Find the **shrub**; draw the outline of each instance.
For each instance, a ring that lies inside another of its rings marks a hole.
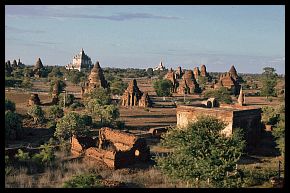
[[[99,118],[102,125],[106,125],[108,126],[112,124],[119,116],[120,115],[119,110],[116,105],[105,105],[101,103],[99,99],[91,99],[86,102],[86,108],[87,112],[91,114],[92,116],[96,116]]]
[[[20,149],[18,149],[18,153],[15,155],[15,159],[16,158],[20,161],[26,161],[30,159],[29,153],[27,151],[26,153],[24,152]]]
[[[110,83],[110,89],[112,94],[115,94],[122,95],[127,87],[128,87],[128,84],[123,82],[121,79],[117,79],[119,80],[115,80]]]
[[[218,90],[210,90],[205,92],[204,96],[208,98],[213,97],[217,99],[218,101],[222,103],[222,102],[227,104],[231,104],[232,103],[232,99],[230,93],[231,92],[226,89],[228,88],[222,87]]]
[[[70,108],[73,110],[77,109],[75,108],[80,108],[85,106],[80,102],[78,101],[74,101],[76,102],[72,102],[74,103],[70,105]]]
[[[63,109],[59,106],[58,105],[54,105],[50,107],[49,106],[48,112],[49,118],[54,120],[54,119],[63,117],[64,115]]]
[[[88,115],[82,115],[82,117],[83,121],[86,126],[90,126],[92,123],[92,117]]]
[[[20,84],[21,86],[22,80],[11,78],[6,78],[5,76],[5,87],[17,87],[18,85],[18,88]]]
[[[163,80],[159,80],[154,82],[153,85],[154,88],[157,95],[158,96],[170,96],[171,94],[171,90],[173,86],[172,82],[169,80],[165,79]]]
[[[265,124],[269,124],[274,125],[278,122],[279,118],[279,114],[276,111],[276,109],[270,106],[266,106],[262,107],[262,120]]]
[[[259,185],[263,184],[264,182],[268,182],[271,177],[275,177],[278,176],[278,171],[276,170],[269,170],[269,169],[261,171],[259,170],[250,170],[246,169],[245,171],[244,169],[243,187],[248,187],[252,186]]]
[[[5,111],[9,110],[13,112],[16,110],[15,105],[15,103],[10,100],[6,98],[5,99]]]
[[[66,87],[66,83],[62,80],[58,79],[53,79],[55,80],[50,81],[50,93],[52,93],[54,85],[57,84],[58,84],[57,92],[60,93],[63,91],[64,91],[65,87]]]
[[[72,112],[67,114],[58,121],[56,126],[56,130],[54,134],[54,136],[58,138],[59,139],[67,139],[73,135],[74,134],[79,135],[87,133],[88,130],[87,129],[85,125],[84,121],[80,115],[76,113]]]
[[[263,68],[264,72],[262,74],[261,80],[262,84],[261,93],[262,96],[266,96],[268,98],[270,96],[276,96],[275,87],[277,84],[277,74],[274,72],[277,71],[273,68],[269,67],[267,67]]]
[[[67,94],[65,100],[65,106],[69,106],[74,103],[74,100],[75,98],[73,94]],[[64,104],[64,93],[61,93],[59,96],[59,103],[58,101],[59,106],[62,106],[63,108]]]
[[[88,174],[83,174],[81,175],[73,176],[72,179],[68,180],[69,181],[64,182],[63,187],[66,188],[100,188],[104,187],[101,183],[101,177],[100,175]]]
[[[225,128],[225,123],[213,117],[199,117],[198,120],[182,130],[176,129],[169,129],[163,136],[162,145],[166,147],[173,148],[173,151],[166,157],[156,157],[157,165],[161,170],[161,171],[172,178],[190,182],[195,182],[196,177],[203,181],[210,179],[211,186],[218,187],[238,186],[239,184],[230,183],[231,179],[227,178],[227,172],[233,172],[235,168],[235,165],[243,153],[245,146],[245,142],[242,138],[242,135],[238,129],[231,138],[226,137],[219,132]]]
[[[7,139],[13,139],[11,140],[18,138],[18,139],[21,138],[23,133],[22,132],[21,124],[21,120],[17,113],[10,111],[6,111],[5,114],[5,135]]]
[[[53,130],[54,131],[55,131],[56,125],[56,121],[54,120],[52,120],[48,122],[47,125],[48,128]]]
[[[31,106],[28,110],[27,114],[31,116],[32,118],[33,116],[34,122],[35,123],[42,123],[44,120],[44,113],[41,107],[37,105],[32,105],[34,106]]]
[[[85,75],[83,72],[79,72],[78,70],[70,70],[68,71],[67,71],[65,75],[67,77],[67,81],[68,80],[74,84],[76,84],[80,83],[81,79],[86,76]]]
[[[97,88],[93,89],[90,93],[86,94],[85,93],[86,102],[90,101],[92,99],[96,100],[98,104],[103,105],[107,105],[111,104],[111,102],[110,93],[108,89],[105,89],[101,87],[102,88]]]
[[[33,85],[30,80],[30,79],[25,77],[22,82],[21,85],[22,88],[31,88]]]
[[[41,153],[35,154],[33,155],[32,160],[36,161],[36,162],[41,164],[44,165],[48,165],[52,163],[55,159],[54,151],[52,147],[48,144],[43,144],[45,145],[41,145],[40,148],[43,149],[39,152]]]
[[[125,122],[123,121],[116,121],[116,127],[119,129],[124,129],[125,127]]]

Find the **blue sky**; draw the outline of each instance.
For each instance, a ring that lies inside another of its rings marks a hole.
[[[285,6],[273,5],[245,6],[247,5],[232,6],[220,5],[216,6],[210,5],[205,6],[199,5],[153,5],[149,6],[107,5],[51,5],[47,6],[23,5],[5,5],[5,60],[21,59],[24,64],[33,65],[39,56],[45,65],[65,65],[71,62],[74,55],[80,52],[81,48],[90,56],[93,62],[100,61],[101,67],[136,68],[142,68],[155,67],[162,60],[166,67],[175,69],[179,66],[188,70],[205,63],[209,72],[224,72],[229,70],[231,65],[235,65],[238,72],[245,73],[261,73],[264,66],[270,66],[275,68],[279,74],[285,72]]]

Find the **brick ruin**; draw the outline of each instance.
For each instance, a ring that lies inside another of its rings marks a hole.
[[[199,86],[194,77],[193,71],[191,70],[186,70],[182,78],[182,81],[179,82],[179,86],[177,90],[177,93],[180,94],[193,94],[199,87]]]
[[[229,90],[235,95],[239,94],[240,87],[241,87],[239,83],[239,76],[238,76],[236,71],[234,67],[235,66],[232,66],[229,72],[225,73],[226,74],[221,74],[219,79],[217,83],[214,86],[215,89],[219,89],[221,87],[225,87]]]
[[[60,93],[59,94],[59,90],[60,82],[58,81],[56,81],[53,87],[52,94],[52,104],[57,104],[59,100],[58,97]]]
[[[150,107],[152,106],[152,102],[148,94],[149,93],[143,93],[143,92],[139,90],[136,79],[133,79],[133,80],[129,82],[129,84],[127,88],[124,92],[122,96],[121,102],[122,106],[127,106],[125,107],[132,106],[146,107]]]
[[[193,70],[194,74],[194,77],[197,81],[200,75],[200,72],[198,67],[194,67],[194,72]]]
[[[235,68],[234,65],[232,65],[229,71],[231,77],[236,81],[240,78],[239,77]]]
[[[148,107],[152,107],[152,102],[150,98],[148,93],[146,92],[144,92],[140,100],[139,101],[139,107],[145,107],[143,108]]]
[[[197,81],[197,83],[200,79],[200,77],[204,77],[206,82],[211,82],[212,78],[206,70],[206,66],[202,64],[200,68],[200,71],[198,67],[195,67],[193,73],[194,71],[194,76]]]
[[[201,70],[200,75],[203,77],[208,77],[209,76],[207,70],[206,72],[206,67],[203,63],[201,66]]]
[[[43,76],[42,75],[41,71],[44,67],[40,58],[38,58],[38,60],[36,62],[35,66],[33,70],[34,76],[39,78],[39,77]]]
[[[173,70],[172,71],[172,67],[165,76],[164,79],[170,80],[172,82],[173,86],[171,89],[171,92],[175,93],[177,88],[177,83],[176,76]]]
[[[201,102],[201,107],[210,108],[219,107],[220,105],[218,101],[217,102],[216,98],[210,98],[206,100]]]
[[[31,94],[31,95],[28,101],[28,106],[39,105],[41,104],[38,94]]]
[[[245,97],[242,90],[242,88],[241,86],[240,93],[238,99],[238,104],[241,106],[245,105]]]
[[[86,82],[84,87],[82,87],[82,96],[85,93],[89,93],[91,91],[95,88],[100,88],[100,87],[104,88],[108,88],[109,87],[108,83],[105,79],[102,69],[99,64],[98,60],[92,69],[90,74],[88,78],[88,81]]]
[[[85,137],[79,137],[73,136],[71,142],[71,153],[78,156],[83,155],[96,159],[96,160],[104,162],[108,167],[116,169],[123,168],[138,162],[145,162],[150,160],[150,150],[144,138],[140,138],[132,134],[127,133],[109,128],[105,127],[99,130],[99,135],[98,140]]]
[[[183,72],[180,66],[179,66],[176,71],[175,73],[176,75],[176,79],[181,79],[183,75]]]
[[[257,143],[260,136],[261,128],[261,108],[250,106],[229,105],[225,105],[221,104],[220,107],[212,108],[208,108],[193,106],[178,106],[176,111],[177,119],[177,127],[181,128],[186,127],[189,123],[197,120],[198,116],[207,115],[215,117],[223,121],[227,124],[225,129],[221,131],[228,137],[232,135],[235,128],[240,128],[244,130],[246,134],[246,140],[249,146],[253,146]]]

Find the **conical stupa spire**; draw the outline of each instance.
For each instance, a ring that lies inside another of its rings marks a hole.
[[[241,86],[240,93],[238,99],[238,104],[242,106],[244,105],[244,100],[245,102],[244,95],[242,89],[242,88]]]
[[[232,65],[229,71],[230,74],[235,78],[237,78],[238,77],[237,72],[234,66],[235,65]]]

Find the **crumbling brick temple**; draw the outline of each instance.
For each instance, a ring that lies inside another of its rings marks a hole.
[[[241,80],[241,79],[237,74],[237,72],[234,66],[233,65],[229,71],[230,72],[224,73],[226,74],[221,74],[219,79],[217,83],[214,86],[215,89],[219,89],[221,87],[225,87],[233,93],[233,94],[238,95],[239,93],[240,87],[241,87],[239,83]]]
[[[90,74],[88,78],[88,81],[86,82],[84,87],[82,87],[82,96],[84,93],[88,93],[93,90],[93,89],[102,87],[103,88],[107,88],[109,87],[108,83],[105,79],[102,68],[101,68],[99,63],[98,60],[92,69]]]
[[[175,72],[176,76],[176,79],[181,79],[183,75],[183,72],[180,66],[179,66]]]
[[[176,114],[177,118],[177,127],[180,128],[186,127],[190,122],[196,121],[198,117],[203,115],[206,116],[212,116],[217,118],[225,122],[227,126],[222,132],[228,137],[232,135],[235,128],[240,128],[244,130],[246,135],[246,140],[249,146],[255,146],[259,140],[261,129],[261,108],[250,106],[241,106],[237,104],[233,105],[228,105],[222,104],[218,106],[220,107],[206,108],[198,106],[177,106]]]
[[[171,88],[171,92],[175,93],[177,88],[177,84],[176,75],[172,68],[171,68],[165,76],[164,79],[170,80],[172,83],[173,87]]]
[[[122,96],[121,103],[122,106],[127,106],[125,107],[132,106],[146,107],[150,107],[152,106],[152,102],[148,94],[149,93],[143,93],[139,88],[137,85],[137,83],[136,79],[133,79],[133,80],[129,82],[129,84],[127,88],[124,92]]]
[[[42,70],[44,67],[40,58],[38,58],[33,69],[33,72],[34,76],[38,78],[42,76]]]
[[[197,82],[195,78],[192,70],[187,70],[182,77],[182,79],[179,83],[179,85],[177,89],[177,93],[180,94],[191,94],[195,93],[198,88],[199,88],[199,84]]]
[[[150,160],[150,150],[147,144],[145,139],[128,133],[106,127],[99,129],[99,135],[98,139],[94,139],[86,137],[81,137],[73,136],[71,142],[71,153],[78,156],[82,155],[104,162],[108,167],[116,169],[127,167],[135,163],[142,162],[146,162]]]

